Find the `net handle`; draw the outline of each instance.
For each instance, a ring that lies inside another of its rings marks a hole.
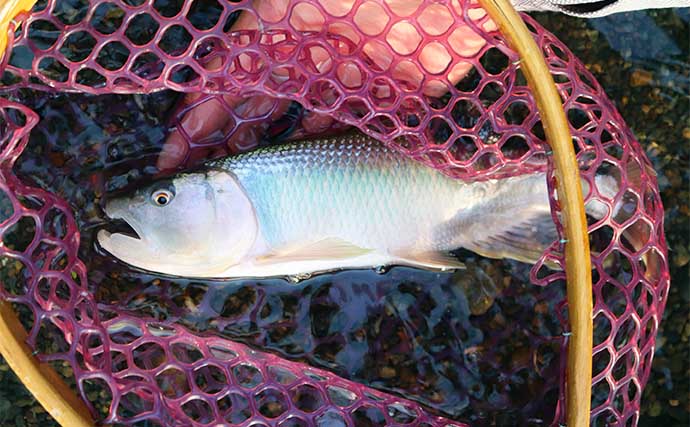
[[[39,361],[26,343],[27,334],[9,302],[0,300],[0,353],[15,374],[46,411],[62,426],[87,427],[95,426],[90,412],[83,402],[69,387],[50,365]],[[4,56],[7,52],[10,26],[20,14],[29,12],[33,6],[36,0],[0,0],[0,63],[4,61]]]
[[[40,363],[26,343],[27,333],[8,301],[0,301],[0,352],[16,375],[42,406],[60,425],[67,427],[90,427],[94,426],[90,413],[85,405],[49,364]]]
[[[566,417],[568,427],[585,427],[589,425],[591,404],[592,355],[593,333],[590,248],[580,176],[569,127],[558,91],[541,52],[525,23],[508,0],[478,0],[520,57],[521,67],[536,101],[547,139],[553,152],[558,199],[563,216],[562,220],[564,228],[568,311],[571,334],[568,343],[566,382]]]
[[[90,412],[84,403],[69,387],[65,382],[49,364],[40,362],[26,343],[28,335],[9,302],[0,300],[0,353],[20,380],[46,411],[61,425],[67,427],[90,427],[94,425]],[[9,31],[14,30],[12,24],[18,16],[31,10],[36,0],[0,0],[0,63],[2,63],[8,47]]]
[[[10,30],[10,24],[16,17],[22,13],[26,13],[30,11],[37,0],[0,0],[0,62],[1,62],[5,53],[6,53],[9,35],[8,31]]]

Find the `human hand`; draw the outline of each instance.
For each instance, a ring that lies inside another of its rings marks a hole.
[[[188,94],[182,103],[190,108],[182,118],[177,129],[169,135],[158,159],[157,165],[160,170],[175,169],[189,157],[189,146],[183,132],[190,141],[198,142],[212,138],[222,138],[234,129],[235,123],[229,111],[251,113],[254,117],[265,114],[268,122],[275,120],[285,113],[290,101],[271,98],[265,95],[212,97],[199,104],[201,94]],[[486,43],[485,39],[467,25],[454,22],[445,5],[435,4],[426,6],[420,22],[429,35],[438,35],[448,33],[447,40],[454,52],[465,57],[470,57],[478,52]],[[428,43],[419,55],[419,63],[428,74],[444,74],[449,67],[448,78],[450,84],[457,84],[473,67],[469,61],[450,64],[448,56],[439,43]],[[385,39],[396,54],[407,55],[419,49],[422,37],[416,29],[408,23],[400,22],[392,27]],[[407,67],[395,73],[394,78],[420,88],[426,96],[441,96],[448,90],[448,86],[438,80],[429,80],[415,67]],[[289,21],[296,31],[320,31],[325,24],[323,17],[316,8],[304,2],[293,8]],[[254,147],[259,141],[260,135],[255,123],[242,123],[225,142],[231,151],[245,151]],[[292,0],[255,0],[253,4],[255,13],[266,23],[277,22],[284,16]],[[375,3],[369,2],[360,7],[367,7],[366,13],[356,13],[355,24],[359,27],[374,30],[389,19],[384,9]],[[391,51],[377,44],[365,45],[363,51],[375,65],[382,67],[393,59]],[[244,12],[232,27],[236,31],[257,29],[256,17]],[[331,66],[333,60],[325,50],[315,51],[312,60],[317,69],[324,70]],[[357,85],[361,77],[358,70],[345,68],[339,78],[344,85]],[[318,114],[309,114],[301,124],[306,127],[322,127],[331,119]],[[351,4],[351,0],[322,0],[325,9],[347,11]],[[386,4],[394,11],[410,10],[410,0],[386,0]],[[330,26],[329,30],[351,40],[356,39],[350,26]],[[470,12],[470,18],[478,20],[483,17],[483,11],[477,9]],[[487,32],[495,29],[493,22],[489,21],[483,25]],[[213,60],[206,65],[210,68],[218,67],[219,63]],[[211,154],[202,150],[194,156],[204,156]]]

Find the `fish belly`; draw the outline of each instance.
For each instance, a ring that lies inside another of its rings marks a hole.
[[[251,261],[239,264],[230,268],[221,275],[225,278],[260,277],[298,277],[307,274],[312,274],[330,272],[347,269],[368,269],[392,265],[404,265],[404,263],[397,262],[398,260],[386,254],[374,253],[369,254],[357,257],[344,259],[327,259],[329,258],[310,260],[277,262],[268,264],[251,262]]]

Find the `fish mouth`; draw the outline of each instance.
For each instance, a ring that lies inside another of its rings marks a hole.
[[[142,240],[142,238],[138,231],[134,221],[128,221],[127,209],[125,209],[126,203],[120,199],[115,199],[110,201],[104,206],[103,210],[109,220],[99,231],[99,235],[106,233],[110,235],[119,234],[138,240]]]
[[[100,229],[111,234],[121,234],[134,239],[141,240],[140,236],[134,228],[124,219],[117,218],[112,220],[106,225]]]

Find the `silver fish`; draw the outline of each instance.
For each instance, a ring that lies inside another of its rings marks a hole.
[[[545,174],[538,173],[497,180],[468,183],[450,178],[397,152],[362,134],[349,134],[276,146],[210,162],[199,172],[183,173],[136,191],[132,196],[111,200],[104,209],[110,218],[124,220],[136,232],[137,237],[101,230],[97,239],[103,249],[128,264],[149,271],[184,277],[213,278],[292,276],[342,269],[400,265],[439,270],[462,268],[462,264],[447,252],[459,248],[465,248],[491,258],[509,258],[533,264],[558,236],[551,216]]]

